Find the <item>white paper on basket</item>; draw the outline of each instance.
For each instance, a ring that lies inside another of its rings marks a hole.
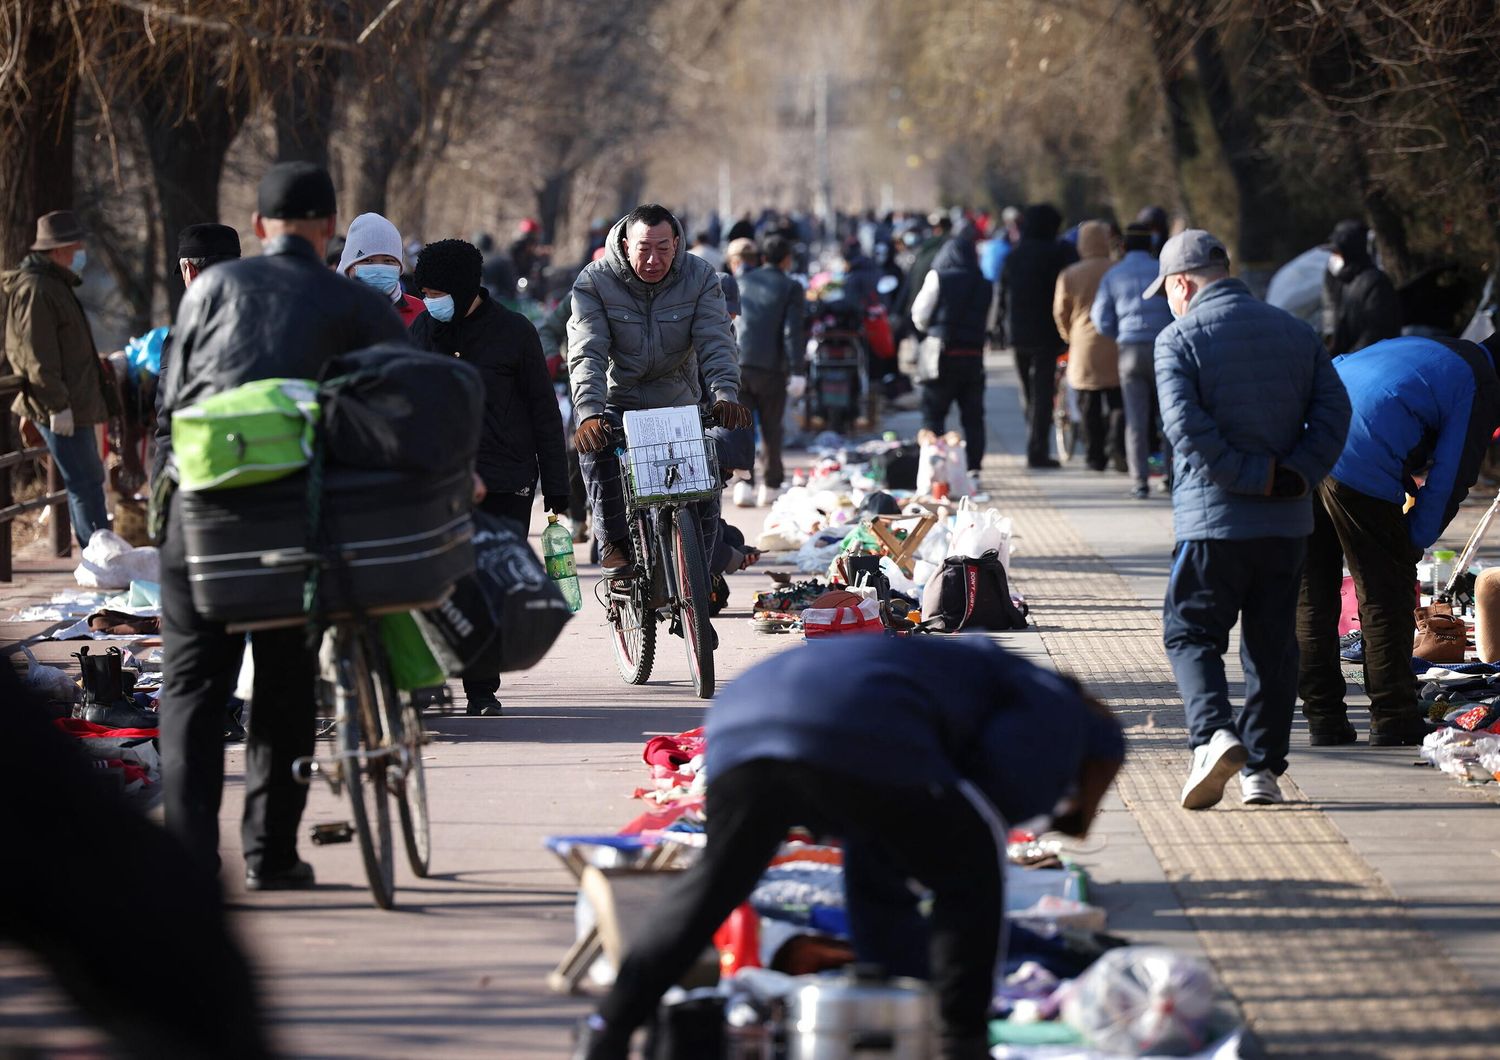
[[[714,488],[709,475],[706,448],[707,444],[699,410],[695,405],[675,408],[625,411],[624,426],[628,448],[626,457],[630,462],[636,494],[650,496],[687,492],[702,492]],[[677,474],[670,486],[667,481],[669,470],[675,465]],[[670,457],[658,447],[670,444]]]

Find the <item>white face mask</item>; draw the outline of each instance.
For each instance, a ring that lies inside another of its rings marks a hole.
[[[1331,253],[1328,262],[1328,270],[1330,274],[1337,276],[1342,272],[1345,264],[1345,260],[1341,254],[1335,253]]]

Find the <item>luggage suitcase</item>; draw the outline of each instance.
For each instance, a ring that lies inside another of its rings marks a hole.
[[[177,517],[181,519],[190,587],[195,608],[204,618],[240,626],[290,625],[305,619],[303,593],[312,559],[320,554],[337,559],[323,568],[319,583],[319,611],[326,615],[416,610],[440,603],[458,579],[473,571],[471,502],[473,478],[467,468],[444,475],[422,477],[398,472],[330,467],[325,471],[322,504],[322,544],[309,548],[307,474],[243,489],[177,494]]]

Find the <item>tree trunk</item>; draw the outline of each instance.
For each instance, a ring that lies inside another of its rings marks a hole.
[[[34,240],[35,223],[40,214],[73,206],[73,173],[76,48],[69,27],[52,21],[51,5],[23,5],[20,30],[18,63],[0,96],[0,210],[0,254],[6,267],[18,263]]]
[[[574,169],[568,168],[552,172],[544,180],[537,194],[538,221],[542,230],[542,243],[553,246],[557,236],[560,223],[567,217],[571,201],[573,184],[576,174]]]
[[[277,143],[277,161],[308,161],[327,168],[330,156],[329,145],[332,128],[337,83],[343,68],[343,62],[339,54],[322,49],[313,49],[292,70],[273,100]]]

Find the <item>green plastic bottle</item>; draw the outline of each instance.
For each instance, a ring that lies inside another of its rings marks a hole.
[[[581,590],[577,576],[572,535],[560,524],[557,514],[548,514],[548,525],[541,536],[545,566],[548,576],[556,582],[571,611],[578,612],[582,604]]]

